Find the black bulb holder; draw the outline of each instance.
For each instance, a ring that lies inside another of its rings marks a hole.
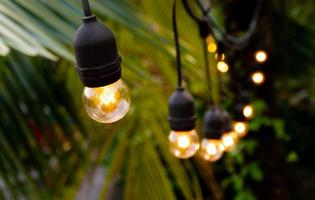
[[[220,139],[222,135],[224,132],[224,127],[225,123],[224,118],[224,112],[220,109],[216,107],[206,112],[206,113],[204,117],[204,130],[205,138],[208,139]]]
[[[119,80],[121,76],[121,59],[117,51],[116,42],[113,34],[111,30],[98,21],[94,15],[92,15],[83,17],[83,24],[79,28],[76,33],[74,45],[76,61],[77,63],[76,69],[79,76],[82,82],[86,87],[90,87],[92,88],[105,86],[113,83]]]
[[[169,114],[168,118],[170,126],[173,131],[189,131],[194,129],[195,127],[196,118],[194,104],[194,100],[191,94],[183,88],[181,87],[180,87],[170,96],[169,101]]]
[[[224,111],[222,115],[223,116],[224,126],[224,131],[225,133],[230,132],[233,130],[232,127],[232,121],[228,112]]]

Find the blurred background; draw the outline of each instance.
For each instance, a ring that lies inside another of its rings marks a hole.
[[[170,130],[167,119],[167,99],[176,87],[176,69],[171,16],[172,0],[90,0],[93,12],[114,32],[123,61],[123,78],[130,88],[133,106],[127,116],[117,123],[108,125],[98,123],[89,118],[83,109],[82,100],[83,86],[76,73],[72,46],[75,33],[80,24],[83,14],[80,0],[0,0],[0,199],[78,199],[82,200],[107,199],[168,199],[225,199],[248,200],[256,199],[269,200],[295,199],[306,200],[315,199],[315,167],[313,154],[315,150],[315,55],[315,2],[311,0],[264,0],[255,34],[248,44],[239,48],[225,49],[230,68],[229,72],[223,75],[217,74],[214,53],[209,52],[213,99],[221,99],[223,108],[229,109],[241,91],[246,90],[256,110],[256,116],[250,123],[250,132],[233,153],[227,154],[216,163],[208,163],[196,156],[188,160],[179,160],[170,154],[167,136]],[[178,23],[181,42],[185,84],[194,95],[200,120],[207,109],[207,87],[205,83],[202,44],[195,22],[189,18],[180,2],[178,8]],[[251,0],[231,0],[221,1],[213,0],[211,6],[212,14],[221,28],[238,36],[247,30],[257,4]],[[253,87],[248,80],[248,75],[255,68],[254,53],[261,48],[268,53],[268,61],[261,66],[267,80],[261,87]],[[199,119],[198,131],[202,125]],[[218,78],[223,82],[218,84]]]

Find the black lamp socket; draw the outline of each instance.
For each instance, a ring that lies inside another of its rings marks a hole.
[[[169,101],[169,114],[168,118],[170,126],[173,131],[189,131],[194,129],[195,127],[196,115],[195,116],[194,100],[191,94],[183,88],[179,88],[170,96]]]
[[[120,79],[121,75],[121,59],[117,51],[116,42],[113,34],[110,29],[105,26],[101,23],[97,21],[96,17],[93,14],[92,16],[83,17],[83,24],[79,28],[76,33],[74,45],[75,55],[77,64],[76,69],[79,76],[83,84],[88,87],[100,87],[111,84],[115,82]]]

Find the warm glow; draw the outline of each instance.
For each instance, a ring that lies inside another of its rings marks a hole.
[[[252,105],[246,105],[245,107],[244,105],[243,111],[243,115],[247,118],[249,119],[253,117],[254,113],[254,109]]]
[[[255,54],[255,58],[257,62],[262,63],[266,61],[268,57],[267,53],[265,51],[261,50],[257,51]]]
[[[215,59],[222,61],[225,60],[225,54],[215,54]]]
[[[257,71],[259,72],[254,72],[251,76],[252,81],[257,85],[261,85],[265,80],[265,76],[264,76],[263,72]]]
[[[212,53],[216,52],[217,49],[217,45],[214,43],[209,43],[208,46],[208,50],[211,54]]]
[[[128,89],[124,82],[122,80],[118,80],[118,81],[112,84],[101,87],[93,88],[85,87],[83,94],[83,102],[86,110],[89,116],[93,119],[99,122],[106,123],[112,123],[117,121],[124,117],[128,111],[130,106],[130,101]]]
[[[203,139],[201,143],[201,146],[200,155],[207,161],[213,162],[216,161],[222,157],[224,151],[224,147],[221,140],[219,139]]]
[[[216,144],[210,143],[209,143],[206,148],[207,149],[207,153],[211,156],[215,155],[217,153],[217,149],[215,145]]]
[[[222,138],[222,142],[225,148],[226,149],[224,150],[229,152],[234,150],[238,142],[239,138],[237,133],[233,131],[232,132],[228,132],[224,134],[223,134]]]
[[[178,157],[179,158],[183,158],[183,159],[192,157],[197,151],[199,148],[199,138],[197,133],[194,129],[190,131],[171,131],[171,132],[169,136],[170,149],[174,156]]]
[[[185,148],[189,147],[190,143],[190,140],[188,136],[184,134],[180,136],[179,136],[177,141],[179,149],[180,148]]]
[[[217,64],[217,68],[220,72],[224,73],[228,72],[229,68],[228,64],[227,63],[223,61],[219,61]]]
[[[234,126],[234,130],[240,137],[244,137],[248,132],[248,126],[247,122],[235,122],[233,128]]]

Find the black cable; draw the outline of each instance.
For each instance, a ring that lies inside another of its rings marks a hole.
[[[89,16],[91,16],[92,15],[90,7],[89,0],[82,0],[82,2],[84,14],[86,17]]]
[[[182,87],[182,71],[181,56],[179,40],[178,29],[177,29],[176,12],[176,0],[174,0],[173,5],[172,21],[174,34],[174,38],[176,51],[176,63],[177,67],[178,81],[178,87]]]
[[[247,31],[241,36],[240,37],[236,37],[225,32],[219,28],[219,27],[213,18],[209,15],[208,14],[209,21],[209,25],[214,28],[216,29],[216,31],[220,33],[224,39],[225,40],[233,45],[241,45],[247,42],[255,32],[258,22],[262,5],[262,0],[258,0],[258,3],[255,10],[254,15],[249,25],[249,27]]]
[[[208,92],[207,97],[209,106],[213,103],[211,97],[212,96],[211,93],[212,89],[211,91],[211,82],[209,66],[209,61],[208,54],[207,43],[205,39],[203,38],[202,37],[203,49],[204,56],[205,62],[205,71],[207,86]]]
[[[248,29],[242,36],[238,37],[231,35],[220,29],[220,28],[210,14],[209,16],[211,5],[209,5],[206,9],[200,0],[196,0],[196,2],[203,15],[207,17],[209,26],[211,27],[213,33],[218,32],[221,36],[221,40],[226,41],[232,45],[241,45],[247,42],[255,32],[257,25],[262,5],[263,0],[258,0],[258,3],[254,13],[254,15],[249,25]],[[187,0],[182,0],[185,9],[189,16],[199,24],[202,23],[202,19],[197,17],[193,12],[189,5]],[[217,41],[218,37],[214,35]]]

